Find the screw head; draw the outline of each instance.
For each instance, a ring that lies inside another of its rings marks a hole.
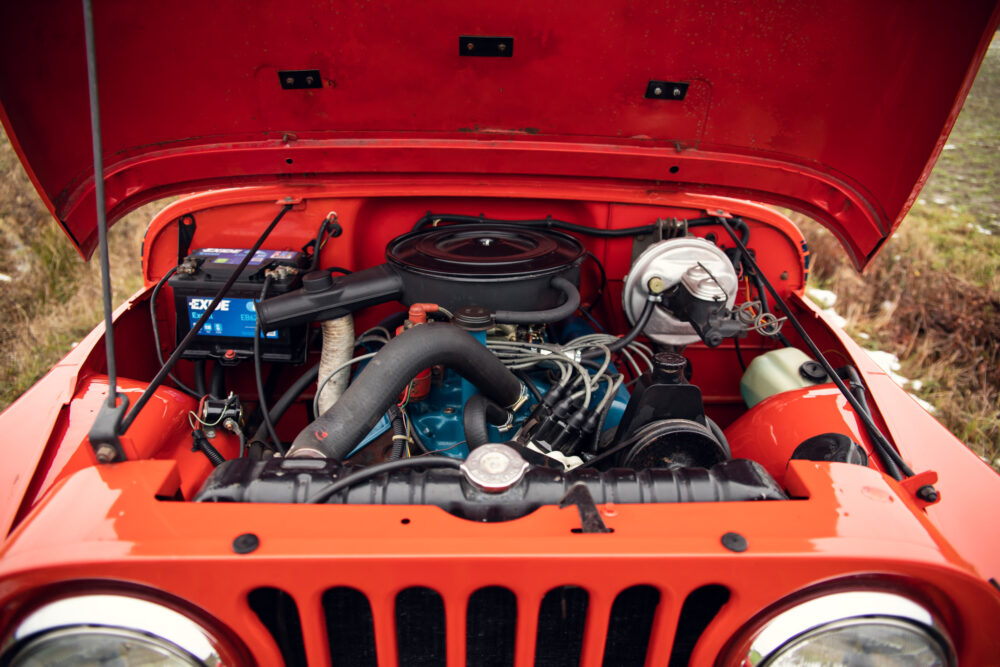
[[[111,444],[102,444],[96,449],[95,454],[97,461],[101,463],[109,463],[114,461],[117,455],[116,449]]]
[[[656,86],[653,91],[654,95],[659,96],[663,94],[663,90],[662,87]]]
[[[504,43],[499,43],[498,45],[498,49],[501,53],[502,52],[506,51],[507,45]]]
[[[259,547],[260,541],[257,535],[250,533],[245,533],[238,536],[233,540],[232,549],[236,554],[247,554],[253,552]]]
[[[314,82],[314,77],[308,75],[305,79],[305,83],[308,85],[312,85]]]
[[[935,488],[931,485],[922,485],[917,491],[917,497],[923,501],[931,503],[936,502],[939,498],[939,494]]]
[[[682,93],[681,89],[679,87],[675,87],[672,92],[673,96],[676,97],[680,97]]]
[[[748,547],[748,543],[745,537],[736,532],[728,532],[722,536],[721,541],[722,545],[729,550],[737,553],[746,551]]]
[[[450,406],[443,408],[443,413],[446,414],[454,414],[455,412],[455,408]]]
[[[474,50],[474,43],[470,42],[469,41],[466,45],[466,49],[467,51],[471,51]]]
[[[285,83],[290,86],[294,84],[295,80],[294,81],[294,77],[289,76],[285,78]]]

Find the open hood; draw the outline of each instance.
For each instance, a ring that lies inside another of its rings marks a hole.
[[[662,191],[718,193],[789,206],[821,220],[841,239],[859,268],[867,263],[905,215],[948,135],[1000,16],[994,2],[778,2],[626,3],[368,2],[97,2],[95,18],[108,211],[111,221],[157,197],[209,188],[276,181],[304,187],[333,178],[465,174],[499,177],[602,179]],[[6,3],[0,13],[0,117],[40,193],[85,256],[97,246],[82,10],[76,0]]]

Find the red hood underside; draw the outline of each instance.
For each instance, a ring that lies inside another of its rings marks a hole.
[[[178,2],[162,5],[116,1],[97,2],[95,17],[108,210],[112,220],[150,200],[173,193],[253,183],[284,182],[293,187],[338,178],[465,174],[546,179],[575,177],[635,184],[653,193],[679,190],[722,194],[786,205],[818,218],[837,234],[860,268],[868,262],[903,218],[944,143],[1000,16],[994,2],[771,2],[744,4],[718,1],[694,4],[563,2],[541,4],[470,2],[376,3]],[[82,12],[76,0],[6,4],[0,11],[0,117],[45,201],[85,256],[97,245]],[[511,36],[510,57],[462,56],[460,36]],[[283,70],[319,70],[318,88],[283,89],[278,73]],[[688,84],[683,100],[646,98],[647,86],[653,81]]]

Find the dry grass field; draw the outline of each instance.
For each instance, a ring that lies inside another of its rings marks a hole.
[[[847,328],[864,346],[893,353],[900,358],[900,373],[913,380],[908,389],[931,404],[939,421],[1000,470],[1000,185],[1000,40],[995,40],[935,171],[901,229],[862,277],[848,265],[836,241],[816,224],[797,216],[816,256],[812,281],[839,296],[835,308],[847,321]],[[0,409],[8,405],[35,382],[101,319],[99,273],[96,262],[84,264],[38,198],[5,136],[0,134],[0,319],[3,350],[0,354]],[[120,303],[140,287],[139,256],[142,234],[152,216],[164,202],[143,207],[115,225],[110,233],[115,303]]]

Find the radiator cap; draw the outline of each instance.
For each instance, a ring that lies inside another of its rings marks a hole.
[[[502,492],[518,484],[530,466],[515,449],[503,444],[489,443],[475,448],[461,465],[461,470],[469,482],[484,491],[491,493]]]

